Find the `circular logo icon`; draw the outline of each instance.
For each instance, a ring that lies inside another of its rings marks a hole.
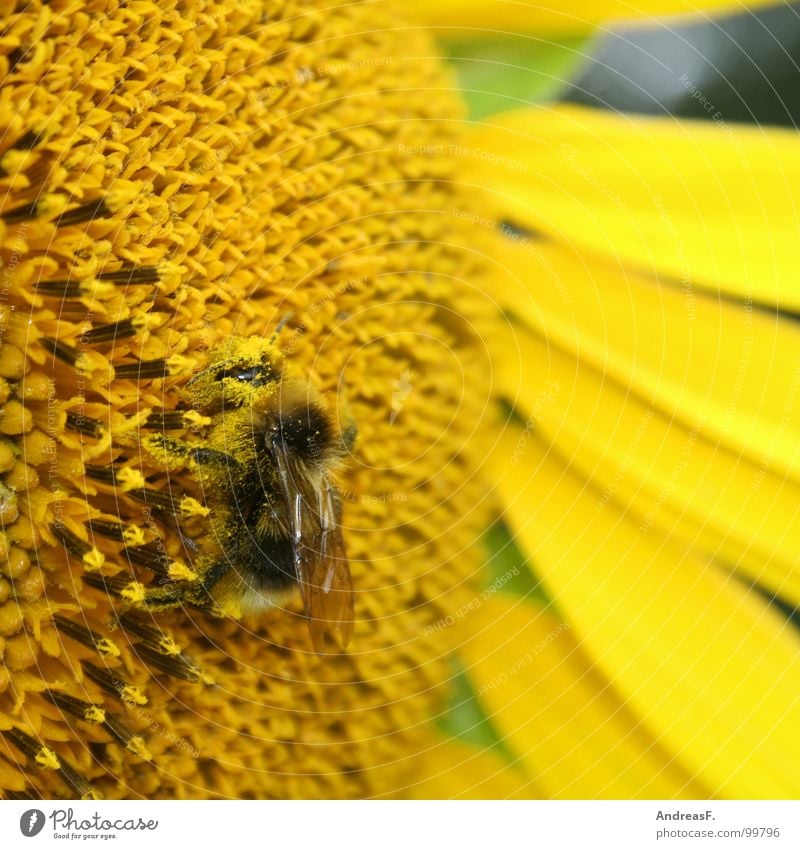
[[[38,835],[44,827],[45,821],[45,815],[41,810],[35,809],[30,809],[22,814],[20,818],[20,829],[22,834],[28,837],[32,837]]]

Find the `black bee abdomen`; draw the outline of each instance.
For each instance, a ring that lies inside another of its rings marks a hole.
[[[330,445],[332,436],[329,423],[323,411],[313,404],[298,410],[282,415],[276,430],[267,437],[273,441],[280,440],[289,453],[306,462],[312,462],[322,457]]]
[[[240,562],[234,566],[251,588],[260,592],[283,591],[296,583],[297,579],[294,562],[294,547],[288,538],[269,538],[258,540],[251,538],[249,542],[240,552]]]
[[[288,537],[256,537],[250,527],[243,525],[225,547],[223,557],[208,569],[203,580],[204,589],[208,592],[212,591],[219,580],[231,571],[236,573],[243,589],[263,593],[283,592],[297,583],[297,575],[295,567],[294,546]]]

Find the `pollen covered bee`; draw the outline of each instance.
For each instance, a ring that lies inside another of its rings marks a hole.
[[[212,352],[207,367],[187,382],[182,399],[186,406],[207,418],[206,436],[201,443],[184,442],[161,435],[145,437],[143,446],[169,466],[185,466],[193,471],[202,488],[215,553],[199,552],[191,559],[199,580],[148,591],[146,606],[151,610],[190,604],[236,618],[285,603],[299,588],[315,651],[325,651],[325,635],[337,636],[343,646],[350,640],[353,622],[353,589],[341,528],[342,501],[333,481],[356,434],[353,426],[340,430],[336,416],[330,414],[320,393],[305,379],[292,373],[289,365],[273,345],[261,339],[234,338],[222,348]]]

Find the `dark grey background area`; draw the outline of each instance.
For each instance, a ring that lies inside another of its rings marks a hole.
[[[782,4],[754,13],[744,13],[716,20],[680,26],[661,24],[622,30],[602,37],[592,52],[592,57],[579,68],[571,86],[561,99],[588,105],[649,114],[668,114],[731,121],[751,121],[792,126],[800,125],[800,2]]]

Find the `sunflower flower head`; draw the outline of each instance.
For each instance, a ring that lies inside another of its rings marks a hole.
[[[480,559],[473,542],[488,519],[483,492],[473,472],[479,463],[489,373],[483,346],[485,318],[460,217],[440,210],[465,207],[447,158],[424,153],[455,142],[460,107],[426,37],[415,29],[399,30],[393,5],[233,1],[166,3],[98,0],[87,5],[35,0],[6,15],[0,45],[0,402],[0,788],[6,797],[278,797],[371,796],[402,791],[413,752],[425,743],[422,722],[438,709],[451,639],[436,623],[463,602]],[[186,607],[153,613],[143,608],[150,588],[196,582],[192,550],[209,544],[208,504],[199,476],[154,447],[154,435],[198,443],[209,426],[208,417],[186,404],[185,386],[231,338],[271,345],[359,430],[355,450],[338,482],[355,591],[355,634],[347,653],[315,654],[298,604],[236,621]]]

